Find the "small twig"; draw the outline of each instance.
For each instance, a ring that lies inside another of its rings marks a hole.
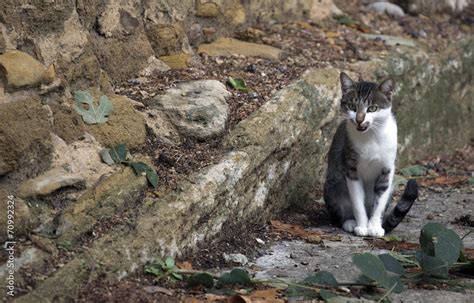
[[[385,295],[381,297],[378,301],[378,302],[382,302],[387,296],[388,298],[388,295],[392,293],[392,292],[395,288],[397,285],[397,283],[396,283],[384,294]]]
[[[471,230],[464,235],[461,239],[462,240],[463,240],[469,235],[472,233],[474,233],[474,229]]]
[[[215,274],[204,271],[197,270],[185,269],[179,269],[175,271],[177,273],[186,275],[199,274],[203,274],[201,273],[207,274],[214,278],[214,279],[218,279],[221,277],[217,274]]]

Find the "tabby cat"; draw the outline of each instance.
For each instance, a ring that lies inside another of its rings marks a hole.
[[[389,215],[383,218],[390,199],[395,168],[395,163],[397,148],[397,126],[396,121],[391,111],[392,99],[395,84],[392,79],[387,79],[379,84],[362,81],[354,82],[346,73],[340,73],[342,95],[340,107],[343,119],[336,132],[328,156],[328,167],[324,190],[324,197],[325,203],[331,215],[342,227],[346,232],[353,232],[358,236],[382,237],[398,225],[411,207],[418,194],[418,185],[413,179],[408,182],[401,200]]]

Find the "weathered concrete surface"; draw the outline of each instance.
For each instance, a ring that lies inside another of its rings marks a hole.
[[[220,162],[190,176],[174,192],[163,193],[157,198],[146,198],[135,226],[119,226],[93,243],[86,254],[78,255],[74,261],[67,264],[53,276],[38,285],[37,289],[18,300],[28,302],[56,297],[73,296],[87,279],[84,272],[94,268],[93,275],[105,273],[108,279],[119,279],[135,271],[158,255],[179,255],[192,249],[198,243],[218,234],[223,223],[227,221],[243,224],[247,222],[265,220],[291,203],[308,201],[320,186],[324,176],[325,158],[337,120],[340,92],[338,80],[339,71],[335,69],[315,69],[305,73],[302,79],[279,92],[256,112],[234,128],[225,139],[225,147],[231,150]],[[459,109],[452,109],[454,104],[461,108],[472,107],[473,92],[472,80],[474,53],[468,48],[474,44],[472,40],[457,47],[429,57],[425,52],[406,49],[392,55],[388,62],[372,62],[352,68],[372,76],[376,69],[378,78],[388,74],[394,75],[401,85],[397,93],[396,110],[399,115],[400,127],[401,158],[410,160],[425,155],[444,139],[449,144],[442,143],[446,149],[465,144],[472,135],[472,118]],[[432,124],[420,131],[417,127],[440,119],[444,124]],[[76,277],[73,284],[64,282],[62,277],[70,275]],[[444,91],[449,88],[451,96],[461,96],[461,98],[448,98]],[[446,135],[445,130],[461,134],[457,137]],[[413,137],[408,143],[404,141],[411,133]],[[456,121],[445,118],[448,114]],[[453,57],[456,63],[448,64]],[[432,110],[425,107],[439,108]],[[421,111],[429,111],[429,115]]]
[[[337,280],[341,282],[355,282],[360,273],[352,263],[352,253],[371,252],[377,254],[386,253],[386,251],[374,248],[362,238],[354,236],[344,232],[340,229],[326,226],[315,229],[326,233],[342,235],[342,242],[324,241],[324,245],[307,243],[299,240],[287,241],[282,241],[272,246],[265,255],[248,264],[249,271],[255,272],[256,278],[280,278],[291,281],[300,281],[318,270],[325,270],[333,273]],[[415,203],[408,216],[391,234],[413,243],[418,243],[419,232],[424,224],[431,222],[441,223],[454,230],[463,237],[471,228],[451,224],[450,222],[463,215],[474,215],[474,203],[472,189],[466,188],[462,191],[449,191],[438,193],[422,189],[420,199]],[[455,292],[436,290],[407,289],[403,293],[390,295],[393,302],[472,302],[474,292],[464,294]],[[474,248],[474,237],[467,237],[464,241],[465,247]],[[434,215],[432,221],[426,218]]]

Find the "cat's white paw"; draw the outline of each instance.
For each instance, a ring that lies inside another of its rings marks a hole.
[[[363,236],[367,236],[368,234],[368,230],[366,226],[356,226],[355,228],[354,226],[354,231],[355,235],[363,237]]]
[[[351,219],[344,221],[342,228],[347,232],[351,233],[353,232],[355,227],[356,227],[356,221],[352,219]]]
[[[377,237],[379,238],[384,236],[385,232],[381,225],[371,225],[370,222],[367,228],[367,232],[369,236],[373,237]]]

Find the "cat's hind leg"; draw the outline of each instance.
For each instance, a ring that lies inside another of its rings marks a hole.
[[[348,219],[343,223],[342,228],[347,232],[352,233],[357,225],[355,219]]]
[[[345,231],[352,233],[356,225],[352,208],[352,205],[347,186],[344,181],[340,182],[326,182],[324,190],[324,199],[328,210],[333,220],[337,222]]]

